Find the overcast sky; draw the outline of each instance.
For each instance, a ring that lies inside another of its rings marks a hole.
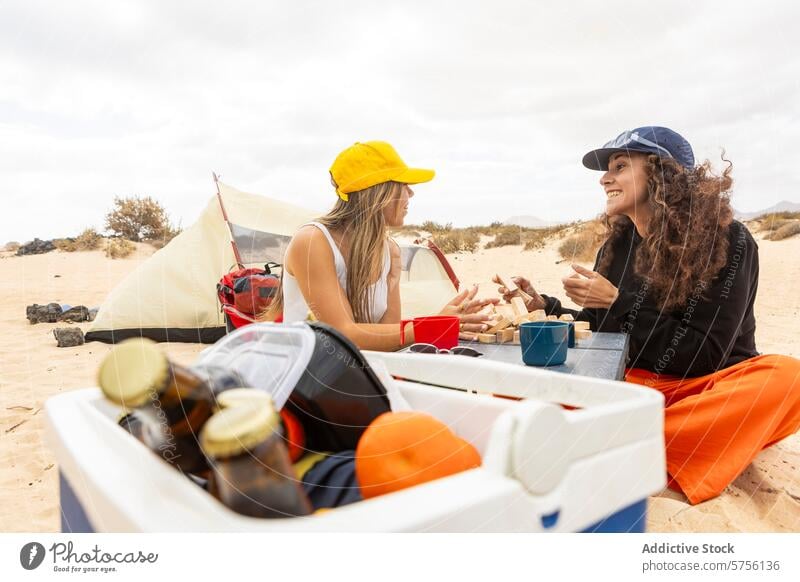
[[[151,195],[163,203],[176,221],[191,225],[213,193],[212,170],[235,187],[326,211],[335,201],[327,170],[338,152],[353,142],[380,139],[392,142],[409,164],[437,170],[433,183],[417,186],[408,221],[434,220],[467,226],[529,213],[551,221],[595,216],[605,205],[597,174],[580,166],[581,155],[627,129],[648,124],[672,126],[694,145],[696,156],[718,162],[722,146],[734,164],[734,205],[741,210],[758,210],[784,199],[800,202],[800,43],[797,30],[800,14],[797,2],[512,2],[506,1],[278,2],[58,1],[0,1],[0,166],[5,210],[0,215],[0,242],[74,235],[87,226],[101,227],[114,196]]]

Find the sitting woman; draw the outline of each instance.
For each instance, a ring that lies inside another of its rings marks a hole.
[[[589,320],[593,330],[629,333],[629,360],[625,380],[660,390],[665,397],[665,443],[670,487],[679,487],[693,504],[715,497],[743,471],[760,451],[800,429],[800,360],[781,355],[761,355],[756,351],[754,305],[758,281],[758,247],[745,226],[734,219],[728,196],[732,184],[730,163],[720,176],[712,175],[709,162],[696,166],[691,145],[675,132],[663,127],[643,127],[625,133],[582,158],[586,167],[604,172],[600,181],[607,199],[605,216],[608,237],[599,251],[592,271],[573,264],[574,274],[562,280],[566,295],[584,309],[577,311],[565,309],[556,298],[536,293],[527,279],[515,278],[518,285],[533,297],[527,307],[558,315],[570,312],[577,320]]]
[[[389,143],[374,141],[354,144],[339,154],[329,171],[338,199],[330,212],[317,221],[301,227],[291,241],[284,258],[282,290],[262,319],[273,320],[282,312],[284,322],[305,321],[310,310],[318,320],[329,324],[343,333],[360,348],[374,350],[395,350],[401,347],[400,249],[387,233],[387,228],[402,226],[413,192],[408,185],[431,181],[434,171],[409,168]],[[488,328],[487,316],[478,312],[490,303],[497,303],[499,299],[477,300],[477,286],[456,295],[439,314],[459,316],[464,331],[481,331]],[[407,326],[405,344],[414,342],[413,327]]]

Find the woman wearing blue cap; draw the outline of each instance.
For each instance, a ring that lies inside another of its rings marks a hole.
[[[607,200],[604,218],[608,233],[591,271],[574,264],[575,273],[563,280],[565,294],[584,309],[577,311],[565,309],[557,298],[536,293],[526,279],[515,279],[533,298],[528,309],[544,309],[551,315],[570,313],[578,320],[590,320],[593,330],[629,333],[630,349],[626,380],[660,390],[665,396],[665,438],[670,486],[679,487],[693,504],[715,497],[746,468],[759,451],[800,430],[800,360],[781,355],[759,355],[755,343],[755,320],[753,309],[758,283],[758,246],[744,225],[734,219],[729,201],[731,164],[718,177],[712,173],[709,161],[696,165],[690,143],[669,128],[649,126],[628,131],[583,157],[585,167],[603,172],[600,182]]]
[[[434,170],[409,168],[391,145],[380,140],[353,144],[339,154],[330,168],[331,180],[338,198],[333,208],[323,217],[302,227],[292,239],[285,255],[282,290],[262,319],[275,320],[281,313],[285,322],[304,321],[309,313],[340,330],[362,349],[395,350],[405,343],[414,342],[413,326],[407,326],[406,333],[400,334],[400,249],[388,235],[387,228],[402,226],[413,192],[409,186],[433,180]],[[464,331],[480,331],[488,328],[487,314],[479,312],[490,303],[498,303],[498,299],[476,299],[477,286],[458,294],[442,309],[441,314],[459,316]]]

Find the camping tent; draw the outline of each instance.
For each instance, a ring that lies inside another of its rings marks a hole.
[[[159,341],[212,343],[225,334],[226,326],[216,295],[216,284],[236,263],[230,241],[230,233],[223,217],[219,199],[216,194],[209,202],[199,219],[141,265],[113,290],[102,305],[92,326],[86,335],[86,341],[116,342],[131,337],[143,336]],[[303,224],[320,215],[307,209],[264,197],[239,191],[220,182],[219,189],[243,263],[249,266],[261,266],[268,261],[281,262],[291,235]],[[456,293],[458,283],[446,259],[435,246],[401,245],[403,272],[401,279],[402,312],[404,317],[435,313]]]

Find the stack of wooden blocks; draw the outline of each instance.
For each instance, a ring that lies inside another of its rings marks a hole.
[[[558,320],[574,323],[576,340],[581,339],[589,339],[591,334],[589,321],[574,321],[573,315],[565,314],[560,317],[553,315],[547,316],[544,310],[527,311],[526,303],[532,297],[515,285],[511,279],[497,275],[496,281],[506,287],[513,296],[509,303],[491,306],[492,312],[490,319],[492,326],[484,333],[461,332],[460,339],[470,341],[477,341],[483,343],[520,344],[519,327],[522,323],[535,321]]]

